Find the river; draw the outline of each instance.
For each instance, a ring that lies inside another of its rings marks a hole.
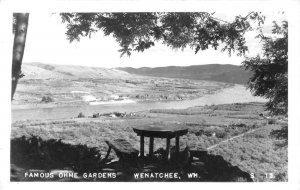
[[[157,102],[150,102],[119,104],[88,105],[80,106],[69,106],[61,107],[45,108],[23,109],[16,109],[12,110],[12,122],[23,120],[36,120],[57,119],[72,118],[77,116],[81,112],[86,116],[90,116],[94,113],[104,113],[116,111],[119,112],[132,112],[143,111],[153,109],[182,109],[195,106],[200,106],[216,104],[244,103],[247,102],[266,102],[266,99],[258,97],[254,97],[244,86],[240,85],[236,85],[232,87],[224,89],[215,94],[207,95],[196,99],[190,100],[175,101]]]

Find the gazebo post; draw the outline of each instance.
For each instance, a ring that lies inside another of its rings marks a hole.
[[[170,155],[170,139],[171,138],[167,137],[166,144],[166,160],[169,160],[170,158],[169,159]]]
[[[179,151],[179,138],[181,137],[177,136],[176,135],[175,146],[176,155],[178,155]]]
[[[154,137],[150,137],[149,150],[149,157],[152,158],[153,156],[153,151],[154,141]]]
[[[140,157],[142,157],[143,159],[144,155],[144,136],[142,135],[140,135]]]

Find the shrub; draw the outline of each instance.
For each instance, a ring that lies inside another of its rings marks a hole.
[[[269,119],[268,122],[269,125],[277,123],[276,122],[276,120],[274,119]]]
[[[261,127],[261,124],[260,124],[256,122],[255,122],[250,126],[249,127],[253,129]]]
[[[205,128],[205,131],[204,129],[203,134],[209,137],[213,135],[214,131],[213,129],[209,128]]]
[[[216,131],[216,137],[219,138],[226,138],[227,137],[227,133],[224,131]]]
[[[224,138],[228,135],[227,134],[224,129],[222,129],[218,127],[208,127],[203,130],[198,132],[200,133],[200,132],[205,135],[209,137],[212,136],[216,136],[218,138]]]
[[[247,125],[243,123],[239,122],[237,123],[230,124],[232,125],[230,126],[237,127],[243,127],[241,128],[247,127]]]
[[[287,181],[287,174],[282,172],[283,173],[279,173],[275,175],[275,177],[274,181]]]
[[[200,136],[204,134],[204,131],[203,130],[199,130],[194,132],[196,136]]]
[[[78,118],[84,118],[85,116],[81,111],[78,115]]]
[[[232,135],[235,136],[239,135],[241,133],[237,130],[236,130],[232,132]]]
[[[85,145],[73,145],[64,143],[61,139],[51,139],[45,140],[39,137],[35,136],[27,137],[23,136],[11,140],[12,162],[16,164],[24,164],[29,167],[41,169],[46,170],[57,168],[69,167],[76,171],[80,172],[93,171],[97,171],[102,167],[100,164],[101,158],[100,154],[96,147],[90,148]]]
[[[92,118],[96,118],[100,117],[100,114],[98,113],[94,113],[92,116]]]
[[[53,102],[53,99],[49,96],[43,96],[41,102],[50,103],[48,102]]]

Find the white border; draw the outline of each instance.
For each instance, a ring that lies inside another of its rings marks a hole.
[[[242,0],[239,1],[235,0],[215,0],[211,1],[205,0],[201,1],[185,0],[155,0],[151,1],[143,0],[114,0],[110,1],[98,0],[27,0],[0,0],[0,19],[1,23],[0,38],[1,90],[6,93],[0,93],[1,104],[1,120],[0,147],[1,166],[0,167],[0,189],[37,189],[70,188],[75,189],[98,188],[108,189],[115,188],[121,189],[126,188],[141,188],[145,189],[162,188],[175,188],[184,189],[188,188],[217,189],[222,189],[226,188],[235,189],[300,189],[300,174],[299,155],[300,145],[299,141],[300,129],[300,119],[298,109],[300,93],[299,77],[300,75],[300,53],[299,49],[300,39],[300,30],[299,26],[300,10],[300,1],[296,0],[287,0],[283,1],[275,0],[254,1]],[[204,183],[197,182],[195,183],[190,182],[162,183],[140,183],[136,182],[122,183],[121,182],[115,183],[106,182],[88,183],[79,182],[73,183],[50,182],[32,183],[31,182],[13,183],[9,182],[10,175],[9,154],[10,130],[11,123],[10,122],[11,115],[10,110],[10,84],[12,39],[5,37],[10,36],[11,28],[12,12],[76,12],[120,12],[165,11],[216,11],[226,9],[233,12],[259,10],[284,10],[288,12],[289,30],[289,174],[288,176],[289,182],[285,183]]]

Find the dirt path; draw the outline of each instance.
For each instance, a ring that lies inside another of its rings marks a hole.
[[[227,143],[227,142],[240,137],[244,136],[245,134],[252,133],[259,130],[263,128],[264,127],[259,127],[261,128],[254,129],[241,134],[230,138],[220,142],[207,148],[207,150],[209,150],[213,149],[221,144],[226,143]]]

